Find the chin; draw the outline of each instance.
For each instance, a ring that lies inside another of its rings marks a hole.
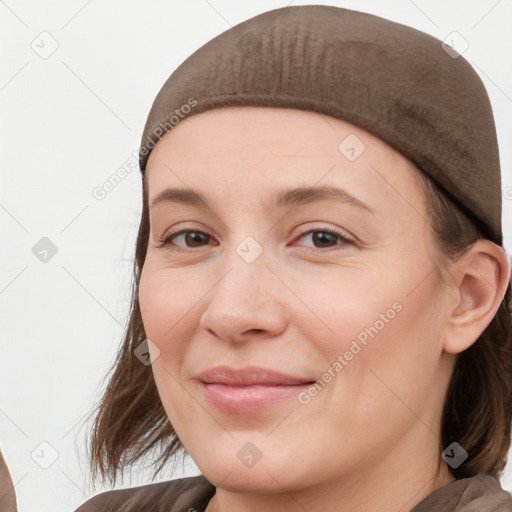
[[[289,469],[287,474],[279,469],[272,467],[267,467],[261,460],[255,467],[249,468],[240,467],[240,465],[235,463],[229,464],[224,462],[220,465],[213,463],[199,466],[203,475],[213,484],[231,492],[266,494],[273,494],[282,493],[283,487],[287,489],[295,487],[290,480]]]
[[[302,488],[301,481],[307,481],[306,473],[311,464],[301,467],[302,461],[285,450],[283,446],[278,450],[274,447],[262,446],[262,442],[255,440],[254,445],[249,441],[241,441],[235,438],[229,445],[218,445],[215,449],[205,447],[200,453],[190,453],[201,472],[212,484],[232,492],[251,492],[265,494],[283,493],[283,488],[290,490]],[[261,447],[260,457],[255,449],[256,444]],[[245,440],[251,436],[244,436]],[[294,464],[289,463],[295,460]]]

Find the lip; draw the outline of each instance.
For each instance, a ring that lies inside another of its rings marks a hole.
[[[211,404],[225,413],[242,415],[253,414],[266,410],[280,401],[296,397],[302,391],[313,384],[315,380],[285,374],[274,370],[252,366],[239,369],[223,366],[217,366],[200,373],[197,378],[206,398]]]

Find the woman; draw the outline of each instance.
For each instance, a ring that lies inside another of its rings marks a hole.
[[[92,471],[115,484],[117,472],[159,447],[156,475],[171,455],[183,449],[192,456],[203,476],[102,493],[88,501],[77,510],[318,511],[511,511],[512,500],[498,483],[510,443],[511,401],[510,264],[502,246],[500,168],[492,110],[484,86],[469,64],[439,41],[416,30],[367,14],[329,6],[301,6],[272,10],[233,27],[199,49],[172,74],[156,98],[146,124],[139,153],[143,179],[143,210],[136,250],[134,295],[129,326],[107,390],[98,408],[91,444]]]

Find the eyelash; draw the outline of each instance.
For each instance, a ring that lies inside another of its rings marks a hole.
[[[338,237],[343,244],[355,245],[354,241],[346,237],[342,232],[332,228],[322,228],[320,229],[314,229],[303,232],[298,237],[299,240],[305,236],[312,233],[327,233]],[[182,229],[175,232],[169,233],[159,239],[161,243],[157,248],[162,248],[168,245],[171,245],[171,240],[181,234],[186,233],[198,233],[206,235],[213,238],[210,234],[203,231],[192,229]],[[318,250],[324,252],[338,248],[338,245],[326,248],[312,247],[305,247],[309,250]],[[172,248],[171,251],[186,252],[193,250],[194,248],[185,249],[179,248]]]

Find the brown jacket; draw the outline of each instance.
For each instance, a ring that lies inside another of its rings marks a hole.
[[[107,491],[92,498],[79,507],[75,512],[203,512],[215,492],[215,487],[202,476],[180,479],[126,489]],[[475,477],[457,480],[437,490],[408,512],[512,512],[512,499],[509,493],[503,490],[498,480],[489,475],[480,474]]]

